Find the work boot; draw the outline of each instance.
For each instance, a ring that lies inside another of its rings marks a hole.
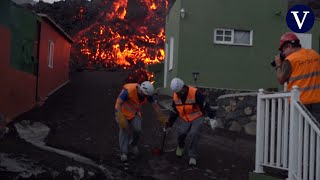
[[[194,158],[190,158],[189,161],[189,165],[191,166],[195,166],[196,164],[196,159]]]
[[[120,159],[122,162],[128,161],[127,160],[127,155],[126,154],[121,154]]]
[[[184,149],[185,148],[181,148],[178,146],[176,150],[176,156],[181,157],[182,157]]]
[[[133,146],[132,148],[132,152],[134,155],[138,155],[139,154],[139,150],[137,146]]]

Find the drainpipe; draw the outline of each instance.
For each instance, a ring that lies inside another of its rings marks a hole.
[[[37,47],[37,52],[36,57],[37,55],[37,59],[38,63],[37,61],[36,74],[36,94],[35,101],[36,99],[36,104],[38,104],[39,96],[39,90],[38,92],[39,84],[39,77],[40,61],[40,57],[39,59],[40,51],[40,46],[41,42],[40,44],[41,37],[40,39],[41,33],[41,24],[38,20],[37,22],[37,39],[38,43],[36,49]]]

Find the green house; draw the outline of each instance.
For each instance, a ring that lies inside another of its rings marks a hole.
[[[286,16],[288,9],[288,0],[245,0],[241,1],[225,0],[204,0],[200,1],[190,0],[177,0],[171,9],[166,19],[166,41],[165,46],[166,58],[162,64],[152,65],[147,68],[155,73],[155,86],[162,88],[167,92],[172,78],[179,77],[183,79],[187,84],[206,87],[247,90],[256,90],[260,88],[270,89],[280,88],[277,82],[275,69],[270,66],[270,62],[278,52],[279,40],[282,34],[289,31],[286,22]],[[313,28],[308,32],[304,34],[298,34],[304,47],[312,48],[319,51],[320,39],[320,22],[318,19]],[[195,75],[198,76],[195,82]]]

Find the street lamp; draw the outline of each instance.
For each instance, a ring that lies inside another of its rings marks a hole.
[[[180,13],[182,20],[185,16],[185,9],[183,8],[181,8]]]
[[[196,87],[197,85],[197,83],[198,75],[201,73],[197,72],[192,72],[193,78],[195,82]]]

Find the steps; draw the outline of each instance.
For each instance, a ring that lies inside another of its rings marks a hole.
[[[267,174],[262,174],[251,172],[249,172],[249,180],[286,180],[282,178],[278,178],[266,175]]]

